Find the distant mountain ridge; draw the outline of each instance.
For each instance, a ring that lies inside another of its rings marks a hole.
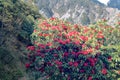
[[[43,15],[48,18],[53,17],[57,17],[61,19],[64,19],[71,22],[77,24],[75,23],[80,24],[87,25],[91,23],[93,23],[100,19],[105,18],[110,20],[110,21],[109,22],[111,23],[112,23],[114,22],[110,22],[111,21],[110,19],[114,19],[112,18],[114,17],[120,13],[120,11],[117,9],[115,9],[108,7],[96,0],[35,0],[35,2],[38,6],[39,8],[39,12]]]

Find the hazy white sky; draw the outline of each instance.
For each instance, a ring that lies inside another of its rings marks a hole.
[[[101,3],[108,4],[106,3],[110,0],[97,0],[100,1]]]

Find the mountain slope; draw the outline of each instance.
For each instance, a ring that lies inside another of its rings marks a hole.
[[[117,8],[120,10],[120,0],[110,0],[108,3],[109,8],[110,7]]]
[[[120,11],[116,10],[115,8],[114,13],[112,16],[110,15],[111,13],[112,12],[108,10],[110,9],[110,10],[112,9],[110,8],[109,8],[103,4],[99,2],[96,0],[36,0],[35,2],[39,7],[39,12],[44,15],[44,16],[48,18],[51,17],[58,17],[58,18],[67,20],[73,23],[77,23],[81,24],[86,25],[90,23],[93,23],[98,20],[103,18],[107,18],[108,19],[113,16],[114,16],[120,12]]]

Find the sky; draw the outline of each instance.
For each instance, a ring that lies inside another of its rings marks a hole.
[[[107,2],[110,0],[97,0],[100,1],[102,3],[106,4],[107,6]]]

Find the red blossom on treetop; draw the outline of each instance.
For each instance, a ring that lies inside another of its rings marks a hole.
[[[110,55],[108,58],[108,61],[111,61],[112,59],[112,57]]]
[[[58,66],[62,66],[62,62],[57,60],[56,59],[55,64]]]
[[[63,55],[63,57],[68,57],[69,53],[66,53],[66,51]]]
[[[73,65],[73,62],[71,61],[67,63],[71,66]]]
[[[30,66],[30,63],[26,63],[25,66],[27,68],[31,67]]]
[[[87,66],[88,66],[88,62],[87,64],[86,62],[82,65]]]
[[[78,67],[79,63],[78,65],[78,62],[74,62],[73,65],[74,67]]]
[[[35,47],[33,46],[28,46],[27,49],[33,51],[35,50]]]
[[[107,69],[105,68],[103,68],[101,72],[102,74],[106,75],[107,73]]]
[[[88,37],[86,36],[80,36],[80,39],[83,41],[88,41]]]
[[[87,80],[93,80],[92,77],[93,76],[89,76]]]

